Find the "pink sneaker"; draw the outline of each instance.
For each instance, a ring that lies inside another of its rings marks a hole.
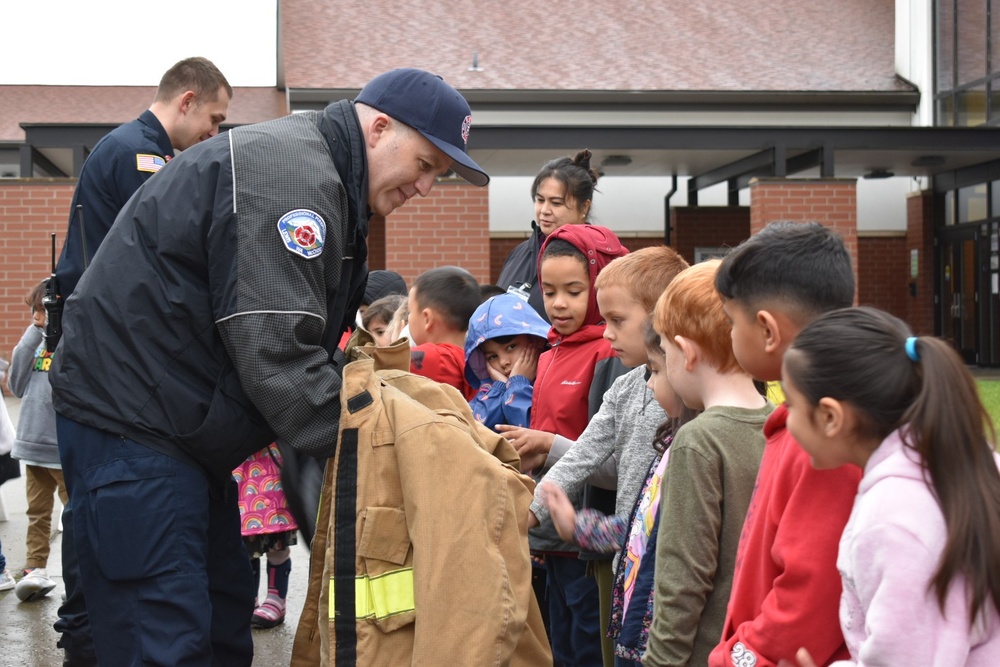
[[[252,627],[267,629],[275,627],[285,621],[285,601],[278,597],[269,595],[262,604],[255,609],[251,621]]]

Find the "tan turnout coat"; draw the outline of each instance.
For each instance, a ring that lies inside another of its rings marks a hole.
[[[389,366],[408,365],[408,346],[404,341],[387,348],[364,347],[344,369],[340,434],[336,456],[327,463],[312,553],[308,594],[296,635],[291,664],[295,667],[319,665],[433,665],[437,666],[552,665],[552,659],[537,602],[532,591],[526,520],[535,484],[518,470],[518,456],[506,440],[475,421],[463,396],[453,388],[401,370],[375,370]]]

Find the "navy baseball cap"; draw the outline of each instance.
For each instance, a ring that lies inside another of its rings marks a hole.
[[[454,172],[473,185],[484,186],[489,183],[489,177],[478,164],[467,155],[466,149],[471,123],[471,109],[462,95],[440,77],[424,70],[412,68],[399,68],[376,76],[361,90],[355,101],[370,106],[415,129],[451,159]]]

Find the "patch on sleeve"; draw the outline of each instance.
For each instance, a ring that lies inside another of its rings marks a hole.
[[[731,652],[731,658],[732,662],[735,667],[754,667],[757,663],[757,658],[755,654],[741,642],[737,642],[734,646]]]
[[[312,259],[321,255],[324,244],[326,232],[326,226],[322,217],[313,211],[306,209],[295,209],[282,216],[277,223],[278,230],[286,249],[307,259]]]
[[[137,171],[143,172],[156,173],[166,164],[165,158],[152,154],[137,154],[136,159]]]

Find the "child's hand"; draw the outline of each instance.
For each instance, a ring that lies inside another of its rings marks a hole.
[[[796,654],[796,665],[787,660],[783,659],[778,662],[778,667],[818,667],[806,648],[800,648]]]
[[[494,382],[502,382],[507,383],[509,378],[496,368],[491,364],[487,362],[486,367],[490,377]]]
[[[521,472],[527,472],[543,465],[551,448],[555,436],[547,432],[503,424],[499,424],[495,427],[513,446],[521,458]]]
[[[529,509],[528,513],[527,526],[529,530],[541,524],[535,514]]]
[[[536,377],[538,359],[540,352],[539,348],[531,346],[522,346],[518,356],[511,368],[510,376],[520,375],[526,378],[533,383]]]
[[[547,504],[553,524],[561,538],[569,543],[574,541],[576,511],[563,489],[553,482],[543,481],[540,486],[540,494],[542,501]]]

